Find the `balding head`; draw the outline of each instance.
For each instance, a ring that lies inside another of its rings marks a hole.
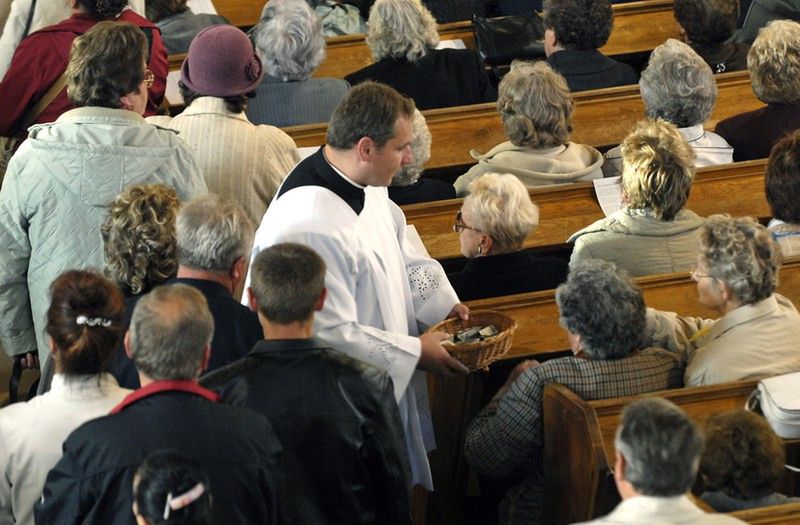
[[[159,286],[139,300],[134,310],[129,333],[129,352],[138,371],[153,380],[196,379],[203,368],[206,351],[212,339],[214,328],[214,322],[204,296],[197,289],[181,284]]]

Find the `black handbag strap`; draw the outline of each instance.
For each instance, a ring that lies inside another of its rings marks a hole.
[[[36,7],[37,0],[32,0],[26,23],[23,34],[22,33],[22,38],[25,38],[29,34],[33,19]]]

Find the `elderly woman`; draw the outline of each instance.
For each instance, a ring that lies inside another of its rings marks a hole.
[[[175,276],[177,268],[176,218],[180,202],[173,188],[160,184],[149,185],[138,184],[127,187],[112,203],[107,217],[101,228],[104,245],[105,272],[108,277],[115,281],[126,296],[139,295]]]
[[[186,53],[192,40],[197,33],[208,26],[228,23],[225,18],[216,14],[206,13],[195,14],[189,8],[186,0],[158,0],[146,2],[146,14],[148,19],[156,23],[161,33],[168,55]]]
[[[462,271],[447,275],[461,301],[555,288],[567,278],[567,261],[553,257],[535,257],[528,252],[522,250],[524,241],[537,226],[539,219],[538,208],[531,201],[527,188],[515,176],[488,173],[473,181],[468,188],[469,193],[456,217],[454,231],[460,234],[461,253],[469,259]]]
[[[740,0],[674,0],[674,14],[682,37],[703,59],[712,69],[714,73],[720,73],[746,69],[749,44],[729,42],[736,29],[739,16]]]
[[[675,127],[662,120],[640,122],[632,134],[627,137],[621,146],[623,160],[622,185],[624,208],[573,234],[567,241],[574,243],[570,266],[590,258],[599,258],[611,261],[634,276],[638,276],[687,270],[694,264],[703,219],[691,211],[684,208],[689,196],[695,171],[693,151]]]
[[[47,27],[25,38],[18,47],[8,71],[0,84],[0,98],[3,102],[3,109],[0,113],[0,136],[12,136],[24,134],[26,125],[51,122],[76,105],[65,89],[61,89],[52,102],[35,117],[30,112],[51,86],[55,84],[67,68],[71,45],[76,37],[83,34],[100,21],[109,20],[131,22],[148,34],[147,67],[149,71],[148,92],[145,109],[146,114],[155,114],[164,96],[168,69],[167,56],[158,28],[150,21],[125,8],[129,0],[67,0],[73,12],[71,17],[55,25]]]
[[[282,181],[300,159],[293,139],[276,127],[251,123],[245,113],[249,98],[261,81],[263,72],[261,63],[245,33],[231,25],[215,25],[202,30],[193,40],[182,66],[179,86],[187,107],[181,114],[173,118],[164,116],[150,117],[148,122],[177,131],[193,150],[210,192],[234,201],[244,208],[250,218],[258,224]]]
[[[410,204],[455,198],[455,191],[452,185],[448,182],[430,178],[421,178],[425,163],[429,160],[431,153],[431,143],[432,137],[424,117],[419,110],[415,108],[412,123],[411,163],[401,166],[399,171],[393,178],[388,190],[390,199],[399,205]]]
[[[49,283],[66,268],[103,266],[103,248],[100,230],[108,206],[126,184],[163,182],[174,188],[182,200],[207,190],[189,149],[174,133],[148,124],[142,118],[152,77],[146,67],[147,41],[143,32],[131,23],[100,22],[74,41],[67,70],[67,83],[70,100],[78,107],[60,116],[54,123],[32,127],[29,136],[11,160],[0,194],[0,242],[5,248],[4,262],[0,267],[0,337],[7,353],[11,356],[39,352],[40,360],[49,355],[44,337],[43,323]]]
[[[742,409],[712,415],[705,425],[706,445],[700,464],[700,472],[703,477],[706,491],[700,497],[717,512],[733,512],[746,509],[796,502],[800,502],[800,498],[791,498],[776,492],[782,482],[786,455],[783,442],[762,416]]]
[[[602,177],[603,156],[593,147],[570,142],[574,104],[564,78],[543,62],[515,62],[510,71],[501,81],[497,106],[506,134],[511,141],[502,143],[482,155],[473,150],[470,155],[480,162],[454,182],[458,195],[464,195],[470,182],[486,172],[507,173],[515,175],[527,186],[536,186],[596,179]]]
[[[768,157],[772,146],[786,134],[800,127],[800,23],[784,20],[772,22],[760,32],[748,54],[748,65],[753,89],[758,99],[768,105],[763,108],[731,117],[719,122],[714,130],[734,147],[734,162]]]
[[[342,79],[330,78],[310,78],[325,58],[325,40],[321,31],[320,21],[306,2],[293,0],[272,0],[264,7],[260,23],[251,31],[256,50],[266,70],[262,83],[256,88],[256,97],[250,100],[246,111],[249,119],[256,124],[267,124],[280,127],[327,122],[335,108],[349,89],[349,84]]]
[[[464,49],[435,49],[439,42],[435,19],[419,0],[377,0],[370,11],[369,26],[366,42],[372,53],[376,63],[347,76],[346,80],[353,85],[369,79],[390,85],[401,93],[412,98],[420,110],[473,104],[494,101],[497,93],[490,83],[479,55],[476,51]]]
[[[662,119],[676,126],[695,154],[695,167],[700,167],[733,162],[733,150],[724,139],[712,132],[703,130],[703,123],[709,118],[717,99],[717,87],[710,68],[698,54],[685,44],[670,38],[651,53],[647,68],[643,71],[639,82],[641,95],[645,105],[645,115],[652,119]],[[616,176],[622,173],[622,156],[619,146],[606,152],[603,170],[605,176]]]
[[[572,92],[633,84],[638,80],[638,75],[632,67],[609,58],[597,50],[607,42],[613,26],[613,13],[608,0],[545,0],[544,6],[543,20],[545,31],[544,47],[548,65],[564,76]]]
[[[773,218],[768,225],[769,231],[780,246],[782,255],[787,257],[800,255],[800,131],[796,131],[778,142],[773,148],[768,161],[765,176],[765,182],[766,198],[771,209]]]
[[[123,296],[113,283],[95,273],[75,270],[61,274],[51,286],[52,301],[46,315],[46,329],[55,366],[55,374],[50,391],[27,402],[15,404],[0,410],[0,488],[0,523],[34,524],[33,505],[40,499],[47,474],[62,456],[62,445],[67,436],[85,421],[108,414],[130,391],[119,388],[113,377],[104,372],[125,332]]]
[[[543,498],[541,459],[543,440],[542,405],[544,386],[550,383],[559,383],[568,387],[584,400],[592,400],[631,395],[681,386],[682,364],[676,353],[656,348],[642,348],[641,335],[645,327],[645,307],[640,288],[623,273],[618,272],[613,264],[599,260],[592,260],[578,266],[571,271],[566,282],[556,289],[556,303],[574,356],[560,358],[541,363],[527,360],[516,367],[498,393],[470,424],[466,432],[465,452],[468,463],[485,477],[514,481],[523,472],[523,481],[508,491],[500,507],[501,523],[540,523]]]
[[[800,315],[790,300],[775,293],[780,263],[780,249],[766,229],[750,217],[735,218],[725,215],[715,215],[708,218],[701,232],[700,252],[690,277],[697,282],[698,301],[700,305],[721,315],[717,320],[681,317],[673,313],[651,311],[646,338],[658,345],[681,353],[687,361],[685,380],[686,386],[693,386],[766,377],[800,370]]]

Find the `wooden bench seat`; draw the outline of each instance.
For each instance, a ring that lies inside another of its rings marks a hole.
[[[472,148],[482,153],[507,140],[500,117],[493,102],[473,105],[423,111],[432,136],[431,157],[426,165],[426,169],[439,169],[471,165],[475,163],[469,152]],[[602,148],[619,144],[632,130],[636,122],[644,118],[644,105],[639,94],[638,85],[627,86],[580,92],[573,95],[576,104],[573,116],[572,141]],[[748,73],[739,71],[716,76],[719,94],[716,106],[710,119],[706,123],[707,129],[713,129],[719,120],[744,112],[760,108],[764,105],[753,95]],[[300,147],[317,146],[325,144],[326,123],[289,127],[284,129]]]
[[[752,509],[730,513],[730,515],[738,518],[751,525],[797,525],[800,521],[800,503],[792,503],[790,504],[765,507],[756,509]]]
[[[747,398],[756,386],[757,381],[742,381],[716,385],[670,390],[647,394],[594,401],[585,401],[564,386],[556,384],[548,385],[544,393],[544,451],[543,458],[546,504],[549,514],[546,522],[556,525],[588,520],[608,513],[620,500],[614,483],[612,471],[615,456],[614,439],[623,408],[632,401],[646,397],[659,396],[668,399],[682,408],[692,420],[702,424],[713,414],[743,407]],[[798,515],[795,508],[777,512],[777,516]],[[785,441],[788,449],[798,449],[800,440]],[[761,512],[774,517],[775,507]],[[759,511],[747,511],[758,515]]]
[[[729,213],[735,216],[748,215],[763,219],[769,217],[771,212],[764,194],[764,183],[765,159],[710,167],[699,169],[686,207],[704,217],[716,213]],[[530,196],[540,209],[540,225],[524,242],[525,249],[552,250],[565,244],[570,235],[584,227],[604,217],[591,182],[569,184],[530,189]],[[453,199],[403,206],[407,222],[415,227],[428,251],[437,261],[461,256],[459,237],[452,229],[455,216],[462,206],[463,199]]]

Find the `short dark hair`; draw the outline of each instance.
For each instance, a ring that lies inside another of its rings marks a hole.
[[[121,97],[137,90],[144,78],[144,63],[147,57],[147,40],[141,29],[131,23],[106,21],[97,23],[84,34],[76,38],[72,43],[69,61],[66,71],[68,97],[77,106],[98,106],[118,109],[122,107]]]
[[[674,16],[684,30],[691,44],[704,45],[720,44],[726,41],[735,31],[739,13],[739,0],[674,0]]]
[[[246,109],[247,105],[248,99],[255,97],[255,92],[251,92],[244,95],[234,95],[223,97],[216,97],[223,99],[226,105],[226,109],[230,112],[236,114],[241,113]],[[182,81],[178,81],[179,90],[187,108],[196,99],[207,95],[196,92],[187,87]]]
[[[260,312],[271,322],[285,325],[293,322],[308,320],[313,313],[315,304],[325,286],[326,265],[322,258],[312,249],[304,245],[292,243],[282,243],[264,249],[255,257],[251,269],[251,287]]]
[[[613,12],[608,0],[544,0],[544,27],[553,30],[560,45],[565,48],[582,50],[602,47],[609,39],[613,25]]]
[[[766,169],[765,178],[765,188],[766,198],[770,206],[773,217],[788,223],[800,223],[800,131],[796,131],[777,142],[772,148]]]
[[[151,0],[146,2],[145,9],[146,17],[153,22],[156,23],[163,19],[188,11],[187,0]]]
[[[733,498],[752,500],[768,495],[777,489],[780,483],[785,461],[785,452],[783,443],[763,417],[743,409],[739,409],[711,416],[705,425],[707,445],[701,460],[700,471],[704,478],[707,490],[718,490]]]
[[[332,147],[339,150],[347,150],[353,148],[362,137],[370,137],[379,148],[395,136],[395,123],[402,116],[412,120],[415,107],[413,100],[402,95],[389,86],[375,82],[368,81],[357,85],[348,92],[332,114],[327,131],[327,143]]]
[[[694,483],[704,443],[702,432],[678,406],[662,398],[650,397],[632,403],[625,407],[615,441],[616,449],[625,459],[624,478],[641,494],[653,496],[676,496],[686,493]]]
[[[196,288],[183,284],[160,285],[139,300],[134,309],[130,326],[130,339],[132,359],[137,370],[154,380],[169,380],[194,379],[198,376],[204,357],[205,346],[211,343],[214,329],[214,321],[205,298]]]
[[[124,9],[128,4],[128,0],[78,0],[78,4],[82,10],[90,15],[97,20],[108,20],[116,18]]]
[[[177,451],[161,448],[148,456],[136,472],[134,479],[134,499],[138,514],[153,523],[208,525],[212,524],[210,484],[208,475],[200,464]],[[165,521],[164,516],[167,500],[170,494],[174,497],[184,494],[195,488],[202,483],[202,493],[190,503],[178,509],[170,509],[169,519]]]
[[[124,315],[125,310],[123,294],[112,282],[95,272],[80,270],[71,270],[62,274],[54,280],[51,286],[51,303],[47,312],[46,331],[56,346],[60,371],[67,375],[79,375],[98,374],[106,370],[111,359],[114,355],[125,332]]]

